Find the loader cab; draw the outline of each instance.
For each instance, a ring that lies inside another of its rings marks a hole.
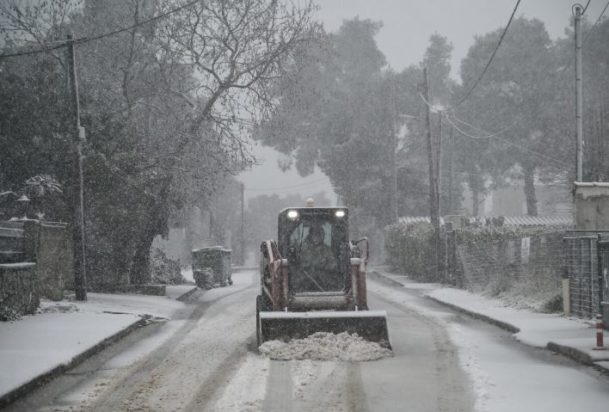
[[[308,207],[304,208],[288,208],[279,213],[278,230],[279,249],[281,256],[287,257],[289,272],[289,289],[291,294],[306,293],[320,293],[345,291],[350,288],[348,222],[348,210],[344,208],[323,208]]]

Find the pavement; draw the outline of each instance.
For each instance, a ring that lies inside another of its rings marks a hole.
[[[57,376],[76,366],[136,329],[152,321],[160,321],[170,319],[173,314],[185,307],[183,301],[198,288],[192,284],[167,286],[165,296],[150,296],[123,294],[111,294],[89,293],[87,302],[78,302],[67,299],[59,302],[43,301],[37,313],[12,322],[0,322],[0,409]]]
[[[547,349],[573,359],[581,363],[592,367],[604,373],[609,375],[609,337],[605,330],[605,350],[596,350],[596,329],[594,321],[568,317],[561,314],[551,314],[534,312],[526,309],[511,307],[501,300],[490,298],[464,290],[433,283],[420,283],[412,281],[406,276],[389,272],[385,270],[369,270],[370,277],[395,287],[408,289],[418,292],[427,298],[460,312],[495,325],[512,333],[517,340],[530,346]]]

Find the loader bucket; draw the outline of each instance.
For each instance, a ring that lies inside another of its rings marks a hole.
[[[321,311],[299,312],[260,312],[259,319],[260,343],[271,340],[282,340],[286,341],[297,338],[305,338],[317,332],[328,332],[337,334],[342,332],[355,333],[366,340],[379,343],[383,347],[391,349],[389,338],[385,311],[369,311]]]

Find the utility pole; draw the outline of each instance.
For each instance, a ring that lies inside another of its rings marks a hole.
[[[575,28],[575,69],[576,91],[576,131],[577,135],[576,152],[576,181],[583,182],[583,118],[582,120],[583,104],[582,75],[582,43],[581,22],[581,18],[583,14],[583,8],[579,5],[575,5],[575,12],[574,20]]]
[[[441,181],[441,167],[442,145],[443,136],[442,121],[443,113],[440,111],[438,114],[438,138],[436,148],[436,178],[435,187],[437,203],[437,208],[438,218],[441,214],[441,199],[440,195]]]
[[[392,176],[391,177],[391,196],[390,213],[391,223],[395,223],[398,222],[399,215],[398,210],[398,181],[397,174],[398,176],[397,156],[398,140],[399,126],[397,112],[397,101],[395,95],[395,91],[391,84],[389,84],[390,89],[389,91],[391,98],[391,126],[392,139],[391,150],[392,152],[390,157],[392,162],[391,169]]]
[[[245,203],[244,190],[244,183],[241,183],[241,240],[241,255],[240,257],[241,261],[241,265],[245,265],[245,255],[246,257],[245,250],[245,208],[244,201]]]
[[[429,171],[429,181],[430,189],[429,187],[430,205],[430,218],[432,226],[439,231],[439,216],[438,209],[437,186],[437,181],[434,169],[434,146],[432,141],[431,122],[431,109],[429,105],[430,100],[429,95],[429,90],[427,68],[423,68],[423,72],[424,76],[423,93],[425,99],[426,115],[426,130]]]
[[[73,145],[74,149],[73,154],[74,158],[69,163],[73,165],[70,169],[70,199],[72,211],[72,229],[74,269],[74,284],[76,299],[82,301],[87,300],[87,281],[86,270],[84,202],[84,195],[82,155],[83,145],[85,138],[84,130],[80,124],[80,115],[78,85],[78,80],[76,70],[76,58],[74,48],[73,34],[69,33],[67,37],[68,64],[69,84],[72,104],[71,105],[73,119],[75,123],[75,127],[73,133]]]
[[[435,280],[440,280],[440,258],[441,254],[440,247],[440,233],[438,185],[437,170],[439,163],[439,159],[437,159],[438,165],[434,165],[434,145],[432,140],[431,121],[431,112],[427,68],[423,69],[424,80],[423,89],[424,101],[426,109],[426,125],[427,147],[429,168],[430,218],[434,231],[433,239],[434,246],[435,266],[433,271]],[[439,147],[436,151],[436,156],[439,156]]]
[[[453,138],[454,140],[454,129],[451,125],[449,135],[449,144],[448,167],[448,199],[447,214],[453,214],[453,163],[454,143]]]

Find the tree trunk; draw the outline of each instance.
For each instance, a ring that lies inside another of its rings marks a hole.
[[[151,228],[150,224],[144,231],[137,241],[130,274],[130,278],[131,284],[139,285],[149,283],[151,282],[150,259],[150,250],[157,231]]]
[[[158,195],[147,202],[148,212],[140,214],[147,217],[140,222],[142,229],[135,244],[135,251],[130,273],[130,280],[132,284],[144,284],[151,281],[150,264],[150,252],[154,238],[158,234],[162,234],[166,233],[168,219],[169,215],[168,204],[168,198],[170,190],[171,180],[168,178],[162,185]]]
[[[537,202],[534,183],[535,171],[535,167],[527,165],[523,167],[524,179],[524,193],[526,200],[527,211],[527,215],[532,216],[538,216]]]
[[[480,188],[479,179],[476,172],[470,172],[468,178],[468,184],[471,192],[472,198],[472,216],[479,216],[479,212],[480,196],[481,192]]]
[[[473,185],[475,186],[471,188],[472,194],[472,212],[473,216],[479,216],[479,202],[480,204],[479,197],[479,193],[478,189],[476,185]]]

